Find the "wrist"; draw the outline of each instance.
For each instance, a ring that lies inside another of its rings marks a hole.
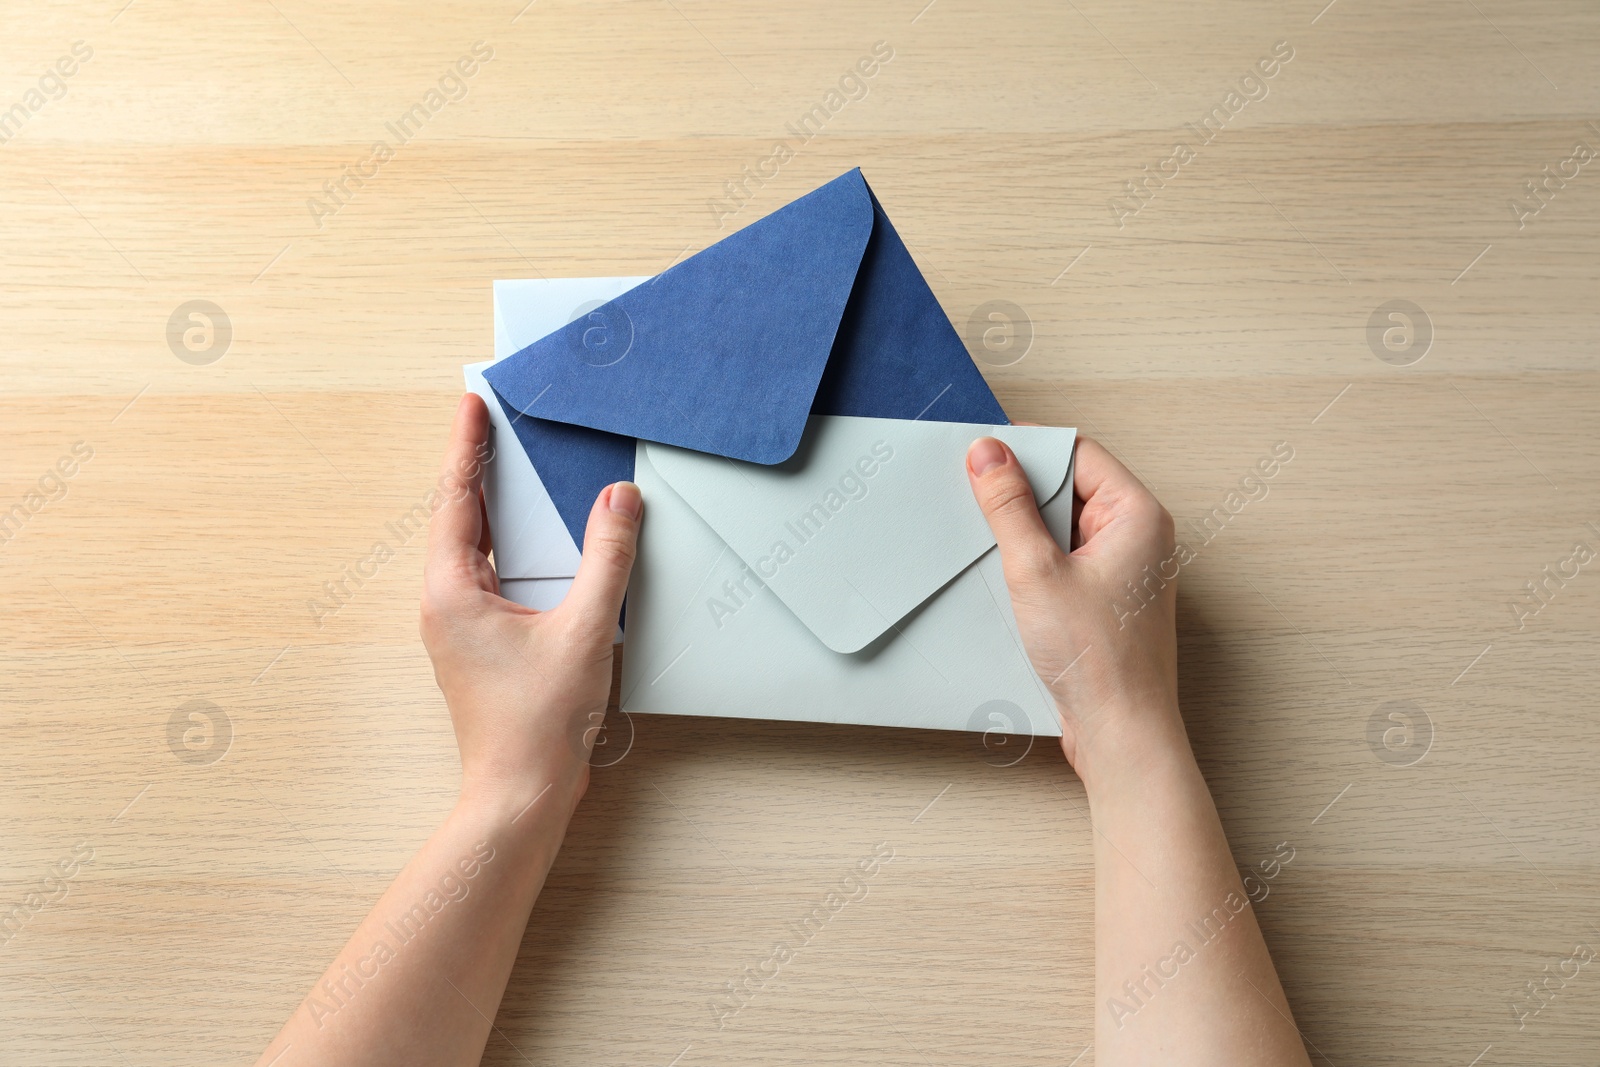
[[[1142,706],[1113,710],[1097,718],[1094,729],[1077,738],[1073,765],[1091,801],[1131,790],[1142,790],[1158,782],[1199,772],[1176,702],[1160,701],[1157,707]]]
[[[520,769],[514,773],[478,773],[464,776],[456,810],[514,834],[535,825],[548,825],[552,818],[565,827],[587,787],[590,772],[586,762],[567,760]]]
[[[468,842],[480,863],[494,862],[492,884],[502,887],[510,912],[520,914],[524,920],[562,845],[576,802],[576,795],[549,776],[530,775],[520,784],[475,778],[465,781],[455,806],[440,832],[450,839]]]

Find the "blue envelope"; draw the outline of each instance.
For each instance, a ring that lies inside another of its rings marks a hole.
[[[815,190],[597,308],[483,372],[563,520],[580,548],[589,511],[603,486],[634,476],[635,438],[771,466],[792,457],[812,414],[998,425],[1009,422],[858,168]]]

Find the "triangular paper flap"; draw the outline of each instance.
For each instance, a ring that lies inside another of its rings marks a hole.
[[[495,568],[500,580],[560,578],[575,575],[579,559],[576,538],[566,536],[564,519],[516,436],[505,407],[481,376],[487,362],[463,367],[467,388],[484,399],[490,414],[492,458],[485,465],[483,491],[492,537]],[[518,421],[528,422],[527,417],[513,411]],[[628,455],[630,471],[633,452],[630,446]]]
[[[811,414],[1006,425],[1009,421],[887,215],[873,195],[874,226],[835,344],[812,406]]]
[[[787,460],[799,442],[874,224],[872,199],[859,170],[853,170],[625,293],[489,369],[484,375],[500,397],[526,415],[768,464]]]
[[[1004,440],[1016,452],[1041,505],[1063,490],[1076,432],[1069,429],[820,416],[812,418],[796,455],[781,465],[764,467],[641,442],[653,467],[743,562],[744,581],[707,591],[733,615],[745,600],[770,589],[830,650],[852,654],[877,639],[994,545],[994,538],[970,491],[964,459],[971,441],[985,434]]]
[[[517,412],[496,389],[495,395],[510,416],[512,428],[579,551],[584,545],[588,516],[600,491],[607,485],[634,477],[635,442],[632,438],[580,426],[530,417]]]

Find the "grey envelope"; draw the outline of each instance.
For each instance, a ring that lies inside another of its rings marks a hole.
[[[1066,545],[1071,525],[1073,429],[820,416],[810,419],[800,449],[784,464],[764,466],[642,441],[637,445],[635,478],[645,499],[644,521],[626,609],[621,708],[629,712],[721,716],[1057,736],[1062,732],[1052,698],[1023,653],[991,533],[970,492],[963,459],[972,439],[986,434],[1003,440],[1016,451],[1057,541]]]

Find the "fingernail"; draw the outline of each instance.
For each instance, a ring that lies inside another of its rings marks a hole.
[[[642,501],[640,491],[636,484],[630,481],[623,481],[612,484],[609,505],[611,512],[626,515],[630,520],[637,521],[641,515]]]
[[[969,447],[968,466],[975,477],[981,477],[1006,463],[1007,457],[1004,449],[1000,442],[990,437],[980,437]]]

